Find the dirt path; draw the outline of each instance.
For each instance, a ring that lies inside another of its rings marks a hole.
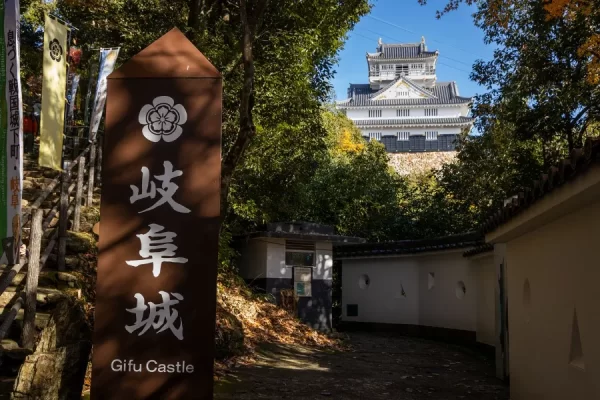
[[[255,364],[236,366],[230,375],[216,384],[214,400],[237,399],[302,399],[311,400],[321,398],[344,399],[367,399],[371,400],[388,399],[415,400],[427,399],[448,400],[460,399],[475,400],[509,400],[508,388],[494,377],[494,367],[491,361],[473,352],[462,348],[425,340],[390,335],[353,333],[350,342],[353,349],[347,352],[328,354],[305,347],[277,345],[263,346],[259,359]]]

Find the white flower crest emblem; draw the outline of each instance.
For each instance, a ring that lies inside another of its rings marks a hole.
[[[166,96],[159,96],[152,101],[152,105],[148,104],[144,105],[140,111],[138,120],[140,124],[144,125],[142,131],[145,138],[152,142],[158,142],[161,138],[166,142],[173,142],[182,134],[183,130],[181,126],[187,121],[187,113],[184,107],[180,104],[175,105],[173,98]]]

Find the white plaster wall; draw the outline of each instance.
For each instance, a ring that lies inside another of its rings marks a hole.
[[[418,315],[419,299],[418,268],[415,260],[394,258],[396,259],[361,259],[343,260],[342,273],[342,304],[343,310],[342,319],[346,321],[400,324],[409,324],[414,325],[418,324]],[[347,317],[347,304],[358,304],[358,317]],[[370,285],[365,289],[359,288],[359,280],[362,274],[367,274],[370,279]],[[406,297],[401,297],[401,286],[406,291]]]
[[[332,249],[332,242],[316,242],[315,267],[313,273],[313,279],[326,280],[332,281],[333,256]]]
[[[463,250],[458,251],[444,252],[430,256],[422,256],[416,255],[411,257],[417,260],[419,267],[420,301],[419,312],[419,325],[471,331],[476,331],[476,313],[477,291],[475,278],[471,272],[468,259],[462,256]],[[458,298],[456,294],[457,285],[460,280],[465,283],[466,293],[462,299]],[[433,289],[428,289],[428,276],[430,272],[434,273],[434,285]]]
[[[268,240],[266,252],[266,278],[284,278],[288,279],[292,278],[292,268],[286,268],[285,261],[285,239],[271,238],[267,238],[264,240]]]
[[[397,108],[382,108],[382,117],[369,117],[369,109],[347,109],[347,117],[351,119],[378,119],[403,118],[396,116],[396,109],[404,109],[405,107],[398,106]],[[438,114],[437,118],[441,117],[451,117],[466,116],[469,107],[463,106],[457,106],[455,107],[438,107]],[[437,117],[425,117],[425,108],[408,108],[410,111],[410,117],[404,117],[407,118],[435,118]],[[436,108],[435,106],[430,108]]]
[[[342,292],[343,320],[348,321],[419,325],[473,331],[477,330],[477,306],[479,290],[477,278],[473,272],[468,258],[462,257],[462,250],[429,255],[400,256],[391,258],[352,259],[344,259],[342,270]],[[467,290],[465,295],[461,300],[455,295],[458,281],[464,282]],[[358,317],[347,317],[347,304],[358,304]],[[359,287],[359,279],[364,273],[370,277],[370,286],[364,290]],[[488,330],[490,322],[495,327],[493,306],[485,323]],[[434,273],[434,287],[429,290],[428,285],[430,272]],[[406,297],[400,295],[403,286]]]
[[[399,127],[397,128],[382,128],[378,129],[372,128],[360,129],[364,136],[366,136],[371,132],[378,132],[382,133],[382,137],[388,135],[397,136],[397,132],[410,132],[410,135],[420,135],[424,136],[426,131],[437,131],[438,135],[451,134],[461,134],[461,127],[442,127],[420,128],[407,128]]]
[[[508,279],[510,375],[512,400],[529,400],[600,399],[600,308],[598,284],[600,280],[600,266],[597,245],[600,235],[600,202],[597,202],[509,241],[506,245],[507,274]],[[575,310],[578,318],[585,370],[581,370],[569,364],[573,317]],[[530,286],[530,303],[526,301],[524,285],[527,278]]]
[[[494,260],[494,253],[490,252],[470,258],[470,266],[472,273],[475,277],[477,294],[476,305],[476,334],[478,342],[487,344],[493,346],[497,345],[496,344],[495,287],[497,283]]]
[[[241,252],[241,256],[239,272],[241,277],[245,279],[249,279],[266,278],[265,274],[267,247],[267,243],[257,239],[252,239],[247,242]]]

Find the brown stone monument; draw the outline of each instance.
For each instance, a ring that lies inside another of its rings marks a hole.
[[[148,399],[212,399],[218,238],[220,215],[220,167],[222,96],[222,80],[218,71],[178,29],[173,29],[127,62],[109,76],[102,175],[101,217],[91,399],[129,400]]]

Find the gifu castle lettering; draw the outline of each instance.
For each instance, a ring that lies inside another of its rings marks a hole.
[[[436,65],[439,55],[439,51],[428,51],[424,37],[420,43],[396,44],[386,44],[379,40],[377,51],[366,55],[369,71],[369,84],[350,84],[347,99],[337,102],[337,108],[343,110],[361,131],[366,140],[377,140],[384,144],[388,152],[454,151],[456,147],[456,141],[460,134],[471,130],[474,119],[470,117],[470,109],[471,97],[461,97],[456,82],[437,82]]]

